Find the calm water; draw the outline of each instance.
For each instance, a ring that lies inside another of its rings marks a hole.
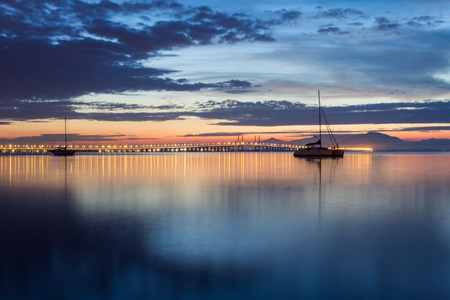
[[[450,154],[348,154],[342,159],[312,159],[294,158],[291,153],[177,153],[179,154],[79,155],[65,159],[42,155],[0,155],[0,299],[450,299]]]

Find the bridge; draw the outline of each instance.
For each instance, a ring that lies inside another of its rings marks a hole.
[[[79,145],[69,146],[66,148],[76,150],[77,152],[96,153],[102,153],[153,152],[228,152],[251,151],[293,151],[303,146],[255,142],[226,142],[224,143],[190,143],[168,144],[129,145]],[[56,148],[64,146],[62,145],[0,145],[0,152],[5,153],[44,153]]]

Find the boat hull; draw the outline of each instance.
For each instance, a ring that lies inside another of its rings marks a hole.
[[[58,149],[54,149],[56,150],[52,150],[48,151],[50,152],[56,156],[73,156],[75,154],[76,150],[70,150]]]
[[[321,149],[315,148],[307,148],[303,149],[298,149],[294,152],[294,156],[297,157],[343,157],[344,154],[344,150],[337,149],[319,148]]]

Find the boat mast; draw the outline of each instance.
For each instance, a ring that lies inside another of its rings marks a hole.
[[[66,128],[67,120],[65,116],[65,129],[64,142],[65,142],[64,146],[64,150],[68,149],[67,148],[67,136],[66,132],[67,130]]]
[[[320,90],[318,90],[318,95],[319,111],[319,145],[321,149],[322,145],[322,141],[321,143],[322,138],[321,129],[321,112],[320,95]]]

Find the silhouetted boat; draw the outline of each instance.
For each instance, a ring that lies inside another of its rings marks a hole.
[[[57,156],[71,156],[75,154],[76,150],[72,150],[67,149],[67,120],[65,117],[65,124],[64,143],[64,147],[51,150],[48,151],[50,152]]]
[[[305,144],[306,148],[299,148],[294,152],[294,156],[299,157],[305,156],[324,157],[343,157],[344,153],[344,150],[338,148],[338,144],[332,132],[327,120],[320,102],[320,90],[318,90],[319,115],[319,139],[317,142]],[[322,115],[324,118],[325,122],[333,147],[330,148],[326,147],[322,147]]]

